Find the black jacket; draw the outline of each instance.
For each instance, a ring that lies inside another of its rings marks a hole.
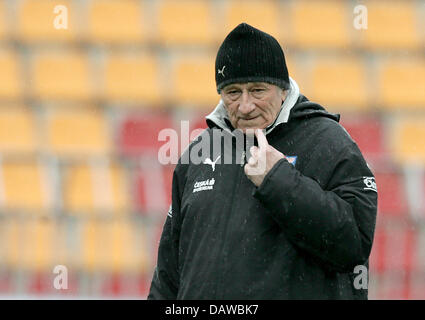
[[[166,219],[159,247],[158,260],[152,282],[148,299],[367,299],[367,289],[356,289],[353,283],[357,274],[353,273],[355,266],[360,265],[368,266],[368,259],[372,246],[377,210],[377,193],[373,175],[356,144],[339,123],[339,115],[331,114],[300,94],[291,110],[287,122],[276,125],[267,135],[268,143],[294,161],[293,165],[283,158],[275,165],[258,188],[247,178],[236,156],[234,164],[222,164],[218,160],[214,170],[210,164],[178,164],[174,172],[172,188],[172,205]],[[209,127],[190,146],[187,153],[204,139],[211,138],[213,128],[224,129],[208,120]],[[226,145],[224,141],[224,147],[213,155],[214,160],[221,154],[235,147],[235,143]]]

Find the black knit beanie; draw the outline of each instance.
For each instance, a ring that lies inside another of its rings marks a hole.
[[[228,34],[218,51],[215,64],[215,74],[217,90],[219,94],[222,88],[232,83],[261,82],[265,82],[276,85],[284,89],[289,88],[289,77],[284,55],[283,51],[277,40],[272,36],[245,23],[240,24]]]

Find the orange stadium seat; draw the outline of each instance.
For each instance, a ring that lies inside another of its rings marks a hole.
[[[55,233],[55,223],[53,220],[39,219],[29,219],[31,220],[21,221],[23,230],[21,242],[22,244],[21,252],[22,256],[22,263],[21,267],[29,271],[44,271],[51,272],[56,264],[54,260],[54,255],[55,249],[54,245]]]
[[[22,92],[20,73],[20,64],[18,60],[18,57],[14,51],[4,50],[0,50],[0,99],[5,100],[16,100],[21,96]]]
[[[33,114],[27,109],[17,106],[13,106],[11,107],[4,107],[0,108],[0,152],[6,154],[20,154],[33,153],[37,147],[37,141],[35,121]]]
[[[416,8],[419,4],[414,1],[391,1],[390,4],[385,1],[368,1],[366,5],[367,11],[367,30],[360,31],[360,45],[368,49],[387,49],[392,48],[403,49],[416,48],[420,46],[419,35],[419,19]]]
[[[89,63],[86,54],[68,50],[66,51],[44,51],[34,55],[32,58],[31,83],[31,93],[35,98],[47,100],[53,99],[72,100],[87,100],[93,97],[93,84],[90,78]]]
[[[212,18],[210,15],[211,9],[208,1],[184,0],[179,1],[169,0],[159,1],[157,21],[158,28],[157,32],[157,36],[160,42],[165,46],[172,45],[204,45],[211,44],[214,38],[214,28],[212,24]]]
[[[89,2],[88,17],[88,32],[89,40],[95,43],[123,43],[134,44],[142,41],[146,38],[147,34],[144,12],[144,7],[143,2],[135,0],[91,0]]]
[[[366,70],[361,60],[351,57],[327,57],[329,58],[318,59],[314,62],[311,75],[312,85],[311,98],[316,101],[329,107],[330,109],[341,110],[341,108],[352,110],[365,109],[367,97]]]
[[[146,270],[148,259],[146,249],[140,245],[141,238],[135,235],[141,231],[135,230],[129,221],[122,221],[118,220],[104,221],[89,220],[82,223],[81,243],[82,266],[85,271],[94,272],[129,272],[142,271]]]
[[[0,259],[4,268],[6,269],[15,270],[21,265],[21,245],[20,247],[22,237],[21,224],[18,219],[4,219],[1,224],[0,229],[0,239],[1,243],[0,248],[1,252],[0,255]]]
[[[378,76],[379,85],[378,92],[378,103],[385,109],[393,109],[397,108],[401,110],[406,110],[406,108],[413,109],[415,108],[424,110],[425,106],[425,59],[419,59],[413,57],[409,58],[395,58],[383,60],[380,66]]]
[[[148,155],[157,158],[160,147],[164,145],[168,141],[159,141],[159,133],[164,129],[174,129],[174,124],[168,113],[164,112],[158,113],[150,113],[130,114],[122,120],[119,130],[118,147],[120,153],[128,157],[144,155]]]
[[[314,47],[321,48],[344,48],[350,44],[350,36],[348,31],[350,26],[351,19],[350,15],[351,13],[343,1],[332,0],[316,1],[301,0],[292,2],[291,14],[289,16],[291,20],[291,41],[297,46],[304,48]]]
[[[153,56],[142,54],[132,55],[117,54],[107,57],[104,71],[105,75],[104,97],[109,101],[126,102],[134,102],[154,104],[159,102],[162,92],[160,85],[159,72],[159,67],[157,59]]]
[[[230,31],[242,22],[246,22],[254,27],[272,35],[277,39],[279,39],[281,32],[279,25],[280,14],[278,5],[273,1],[232,0],[227,3],[226,13],[225,34],[221,36],[226,36]]]
[[[125,175],[123,169],[116,164],[109,165],[105,163],[93,163],[89,166],[84,164],[74,165],[67,166],[63,175],[64,185],[63,193],[64,203],[66,210],[76,215],[85,214],[91,214],[97,211],[101,213],[105,211],[108,213],[120,214],[127,209],[129,205],[128,192],[126,185]]]
[[[42,165],[36,162],[29,160],[15,161],[9,160],[11,161],[3,161],[0,168],[1,172],[1,181],[3,192],[3,208],[9,210],[18,210],[38,212],[50,208],[50,197],[47,184],[48,180],[47,176]]]
[[[414,164],[419,165],[425,165],[425,117],[421,116],[412,117],[404,117],[395,122],[391,129],[391,135],[392,151],[393,157],[399,164],[404,165]]]
[[[16,35],[20,40],[31,43],[38,42],[67,42],[75,40],[76,36],[76,31],[79,24],[73,19],[78,17],[78,13],[74,10],[74,6],[71,6],[72,2],[68,0],[46,0],[42,1],[36,0],[24,0],[17,3],[18,12],[15,30]],[[54,22],[61,24],[66,22],[61,18],[60,14],[67,15],[67,28],[55,28]]]
[[[56,155],[62,157],[74,157],[97,156],[102,156],[109,152],[109,140],[107,123],[101,111],[94,108],[86,107],[88,108],[57,109],[48,111],[45,128],[46,128],[46,149]]]
[[[205,107],[211,109],[217,104],[220,98],[216,91],[215,80],[215,57],[208,55],[186,55],[183,57],[176,57],[173,64],[172,77],[171,81],[173,85],[171,95],[171,99],[182,106],[189,106],[198,108]]]
[[[0,0],[0,40],[5,39],[6,37],[8,32],[7,27],[7,20],[8,14],[6,4],[4,0]]]

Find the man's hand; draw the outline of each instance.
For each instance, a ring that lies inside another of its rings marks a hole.
[[[255,129],[255,135],[257,138],[259,147],[253,146],[250,149],[252,157],[248,159],[248,163],[244,167],[244,171],[247,176],[257,187],[261,185],[266,175],[279,160],[285,157],[283,154],[268,144],[268,142],[265,135],[261,129]]]

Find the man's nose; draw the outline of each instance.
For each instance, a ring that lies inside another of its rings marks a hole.
[[[254,110],[255,108],[252,97],[250,95],[247,91],[243,91],[242,93],[241,100],[239,107],[239,111],[243,114],[247,114]]]

